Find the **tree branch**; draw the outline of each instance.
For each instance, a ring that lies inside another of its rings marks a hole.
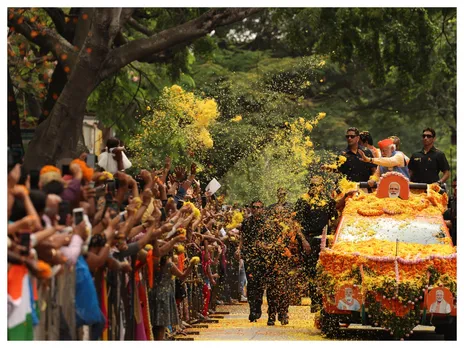
[[[34,64],[46,62],[52,62],[57,60],[57,58],[55,56],[51,55],[45,55],[47,56],[37,57],[29,60],[30,63]]]
[[[229,8],[225,9],[211,9],[195,19],[175,27],[167,29],[148,38],[134,40],[112,51],[103,64],[104,68],[100,71],[100,80],[104,79],[133,61],[158,53],[168,48],[182,43],[187,41],[191,41],[207,34],[217,27],[224,26],[238,21],[262,10],[261,8],[249,8],[245,9],[239,8]]]
[[[20,20],[20,16],[13,13],[12,18],[8,20],[8,25],[13,28],[17,32],[25,36],[28,40],[46,50],[51,51],[58,60],[67,65],[69,65],[69,59],[74,60],[77,56],[71,44],[54,30],[49,28],[40,28],[33,23],[27,23],[26,21]]]
[[[48,8],[43,8],[44,10],[49,16],[52,20],[55,26],[55,27],[59,34],[63,35],[65,27],[65,15],[61,8],[50,8],[46,7]]]
[[[152,64],[153,63],[166,63],[174,56],[176,52],[183,48],[187,45],[193,41],[188,41],[174,47],[171,49],[165,50],[148,57],[141,58],[143,59],[138,59],[139,63],[140,62]],[[137,21],[132,17],[127,21],[127,24],[136,30],[148,36],[151,36],[155,34],[155,32],[143,25]],[[130,41],[125,40],[124,44]],[[118,40],[119,44],[122,40]],[[117,45],[121,46],[122,44]]]
[[[155,32],[151,30],[135,20],[135,19],[131,17],[131,18],[128,19],[127,24],[129,25],[136,30],[148,36],[151,36],[155,34]]]
[[[85,41],[88,35],[90,27],[92,23],[92,19],[94,10],[93,8],[76,9],[78,12],[78,21],[75,26],[73,39],[72,44],[79,49],[81,48]]]
[[[120,18],[120,28],[124,27],[126,23],[130,20],[133,13],[134,13],[135,9],[131,8],[123,8]]]

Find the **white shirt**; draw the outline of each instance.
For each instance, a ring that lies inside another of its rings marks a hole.
[[[358,301],[356,299],[352,299],[352,301],[347,303],[345,299],[341,299],[343,300],[339,300],[339,302],[337,308],[341,310],[351,310],[356,311],[360,309],[360,305]]]
[[[430,309],[429,311],[432,313],[436,313],[447,314],[451,312],[451,307],[449,303],[448,303],[444,300],[443,299],[440,303],[436,301],[435,302],[431,304]]]

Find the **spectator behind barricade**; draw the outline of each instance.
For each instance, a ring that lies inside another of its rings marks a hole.
[[[447,160],[445,154],[434,146],[434,144],[436,137],[436,133],[434,129],[430,128],[425,128],[422,133],[423,149],[412,154],[408,165],[411,181],[417,183],[425,183],[430,184],[434,183],[443,184],[448,180],[450,174],[449,170],[450,168]],[[443,176],[439,179],[439,173],[442,172]]]
[[[374,158],[378,158],[381,157],[381,153],[379,149],[375,148],[373,145],[373,139],[369,131],[361,131],[360,134],[359,141],[359,145],[366,148],[370,150]]]
[[[53,166],[46,166],[40,171],[39,188],[48,194],[54,194],[59,195],[62,199],[71,203],[72,208],[78,207],[81,193],[81,181],[83,178],[83,173],[81,167],[76,163],[72,163],[69,167],[71,175],[67,181],[62,178],[61,170]]]
[[[400,147],[401,143],[400,138],[397,136],[389,136],[391,137],[388,137],[392,139],[394,144],[396,148],[396,152],[398,152],[403,153],[404,156],[406,160],[407,164],[409,164],[409,157],[405,155],[402,151],[400,151]]]
[[[195,182],[195,163],[191,167],[188,179],[184,168],[177,167],[170,181],[166,181],[170,167],[170,159],[166,158],[165,169],[160,171],[141,170],[141,189],[140,196],[136,180],[125,173],[119,172],[113,177],[119,181],[119,186],[112,188],[107,179],[112,179],[109,173],[94,173],[81,158],[76,160],[66,159],[67,176],[58,167],[46,166],[41,169],[38,185],[41,191],[27,188],[27,172],[21,178],[21,166],[9,162],[8,189],[8,268],[8,339],[75,340],[79,328],[86,324],[90,329],[90,339],[146,339],[155,335],[155,339],[164,339],[165,327],[170,327],[173,335],[188,326],[190,308],[193,320],[198,317],[194,312],[203,311],[205,319],[212,308],[209,299],[212,289],[197,285],[187,286],[182,282],[200,259],[192,256],[201,256],[204,279],[213,285],[219,274],[211,272],[209,264],[213,258],[217,267],[226,269],[225,255],[233,253],[223,242],[233,247],[239,231],[228,231],[228,235],[219,235],[219,230],[233,221],[234,212],[227,206],[221,210],[223,198],[214,199],[207,193],[203,198],[199,182]],[[33,299],[41,304],[39,322],[35,305],[31,300],[31,308],[34,324],[40,323],[34,332],[28,322],[10,320],[18,315],[16,302],[35,290],[35,279],[51,279],[51,287],[40,286],[39,297]],[[167,267],[171,261],[169,254],[174,247],[181,251],[187,239],[185,259],[191,258],[188,267]],[[131,294],[125,286],[125,280],[136,278],[136,304],[140,299],[141,307],[120,307],[121,301],[129,303]],[[133,334],[129,318],[140,318],[142,312],[146,335]],[[23,231],[32,232],[30,239],[31,253],[27,256],[19,255],[27,249],[22,243]],[[72,208],[83,207],[83,222],[73,225]],[[185,291],[178,296],[183,322],[179,318],[176,306],[171,299],[176,297],[173,289]],[[116,274],[124,282],[109,284],[109,274]],[[32,282],[24,282],[21,276],[28,272]],[[143,295],[142,289],[147,285],[154,289]],[[204,222],[207,226],[204,235],[199,234]],[[68,210],[66,221],[60,221],[58,215],[65,215]],[[172,276],[177,277],[177,287],[172,286]],[[192,300],[203,303],[198,306],[192,305]],[[20,289],[20,295],[14,294],[12,289]],[[145,273],[148,269],[148,279],[144,286]],[[135,270],[129,265],[129,260],[135,263]],[[106,201],[104,197],[110,193],[112,197]],[[18,185],[20,178],[25,186]],[[203,244],[203,254],[198,248]],[[21,270],[11,265],[21,265]],[[223,289],[217,288],[220,296]],[[39,261],[33,260],[34,253]],[[227,269],[234,266],[229,262]],[[113,296],[121,291],[117,298]],[[151,315],[151,322],[147,319]]]
[[[191,259],[187,268],[182,272],[178,269],[172,261],[172,254],[171,251],[168,255],[162,256],[158,267],[155,271],[155,284],[153,294],[153,298],[154,308],[152,308],[152,315],[151,322],[153,326],[154,338],[156,340],[164,340],[166,326],[173,326],[181,324],[179,320],[175,298],[174,284],[171,276],[175,276],[182,280],[183,280],[189,275],[192,270],[194,265],[198,262],[195,258]]]
[[[347,148],[339,154],[346,157],[348,159],[339,167],[339,171],[346,176],[349,181],[358,182],[364,182],[368,181],[370,176],[375,172],[376,166],[371,163],[365,163],[359,160],[361,156],[357,149],[362,149],[367,157],[373,157],[373,156],[370,150],[359,146],[359,133],[358,129],[354,127],[351,127],[347,129],[345,136],[347,143]]]
[[[98,166],[109,172],[113,175],[119,171],[123,171],[130,168],[132,164],[127,157],[124,152],[125,148],[121,144],[120,140],[116,138],[111,138],[107,140],[106,146],[102,153],[98,156]]]
[[[374,186],[374,182],[378,182],[381,176],[386,173],[391,171],[398,172],[409,178],[409,171],[408,173],[406,158],[402,152],[397,152],[393,143],[393,139],[388,138],[378,142],[379,147],[382,153],[382,158],[368,158],[362,150],[358,150],[361,155],[361,161],[368,163],[372,163],[378,166],[376,171],[373,176],[370,177],[368,183],[370,187]]]

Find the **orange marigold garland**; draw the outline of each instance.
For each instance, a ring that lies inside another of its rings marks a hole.
[[[79,159],[74,159],[70,164],[70,165],[75,164],[79,165],[83,174],[83,178],[87,181],[91,181],[93,176],[94,171],[91,167],[90,169],[85,162]]]
[[[427,287],[446,286],[456,299],[456,249],[445,237],[442,244],[425,244],[394,242],[369,238],[355,242],[339,240],[332,246],[321,251],[317,268],[317,283],[327,305],[334,304],[336,292],[346,283],[361,284],[364,303],[368,311],[369,320],[373,326],[380,326],[385,328],[397,339],[408,337],[422,318],[424,292]],[[427,193],[412,190],[408,200],[396,198],[378,198],[373,194],[361,193],[347,201],[343,214],[346,226],[352,226],[362,231],[363,236],[369,236],[369,230],[377,215],[388,214],[380,219],[413,220],[423,217],[439,218],[446,207],[448,198],[446,194],[439,194],[439,185],[429,185]],[[370,216],[373,218],[362,221],[359,216]],[[361,267],[363,271],[362,281],[359,275]],[[431,273],[431,277],[426,276]]]
[[[357,213],[360,215],[365,216],[378,216],[383,215],[384,211],[379,209],[374,209],[367,207],[361,207],[357,209]]]
[[[402,207],[391,202],[388,202],[384,205],[383,210],[386,214],[393,215],[401,214],[403,211]]]
[[[52,276],[52,272],[51,268],[49,264],[41,260],[38,260],[36,265],[39,273],[39,277],[43,279],[47,279],[51,277]]]

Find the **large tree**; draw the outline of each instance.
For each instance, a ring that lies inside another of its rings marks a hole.
[[[25,155],[25,167],[35,168],[47,163],[53,163],[61,158],[76,155],[77,145],[82,136],[82,124],[88,98],[100,83],[104,81],[132,62],[137,61],[156,61],[170,55],[171,49],[187,44],[209,33],[216,28],[236,22],[259,11],[261,9],[230,8],[208,10],[197,17],[161,31],[144,30],[145,35],[137,39],[129,40],[122,33],[122,29],[129,25],[143,31],[143,26],[137,21],[134,8],[88,8],[84,9],[72,9],[67,15],[60,9],[45,9],[54,24],[38,23],[35,16],[26,17],[23,9],[19,10],[9,9],[8,21],[9,28],[20,34],[40,48],[40,52],[45,55],[50,52],[57,60],[66,76],[53,76],[50,86],[56,81],[64,86],[60,92],[49,93],[49,97],[54,100],[53,107],[39,125]],[[69,23],[75,24],[70,29]]]

